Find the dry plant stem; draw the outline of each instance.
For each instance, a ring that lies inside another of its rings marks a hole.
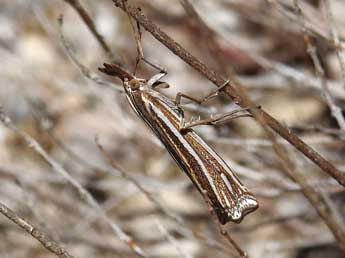
[[[330,210],[327,203],[316,191],[308,182],[307,178],[299,171],[296,168],[293,163],[290,159],[284,147],[277,142],[274,135],[268,128],[264,122],[258,108],[253,108],[253,115],[260,124],[265,131],[268,136],[271,140],[273,144],[273,148],[279,158],[281,164],[285,173],[292,178],[295,182],[301,186],[301,191],[309,201],[316,211],[320,217],[325,223],[328,227],[334,236],[338,243],[340,248],[345,252],[345,233],[334,215]],[[247,96],[242,87],[239,88],[241,95],[248,106],[253,106],[250,100]]]
[[[335,24],[333,14],[331,8],[331,2],[328,0],[323,0],[324,6],[325,6],[327,19],[330,26],[331,33],[334,43],[336,46],[340,45],[340,41],[338,31]],[[335,47],[336,54],[339,61],[341,72],[342,77],[344,86],[343,86],[345,89],[345,56],[344,49],[339,48]]]
[[[312,40],[308,34],[308,30],[305,25],[303,12],[299,5],[299,1],[295,0],[294,4],[299,18],[302,25],[305,40],[307,47],[307,51],[311,58],[315,69],[318,76],[321,82],[321,84],[326,101],[331,111],[332,116],[335,118],[340,128],[345,132],[345,120],[342,114],[342,110],[336,105],[334,100],[330,93],[328,83],[325,74],[324,70],[318,57],[316,47],[312,44]]]
[[[94,22],[91,17],[86,10],[81,4],[79,0],[63,0],[66,2],[70,4],[76,11],[82,19],[91,32],[94,36],[110,59],[113,60],[115,59],[110,47],[108,46],[103,37],[97,30]]]
[[[160,203],[152,193],[148,191],[143,187],[141,185],[138,181],[131,176],[121,167],[117,163],[114,159],[112,159],[111,155],[106,152],[103,147],[99,142],[99,138],[96,138],[95,141],[98,147],[109,162],[113,168],[120,172],[121,175],[126,179],[135,185],[153,204],[155,204],[158,209],[164,214],[175,221],[179,224],[183,226],[183,219],[180,217],[172,213]]]
[[[307,51],[311,57],[312,60],[316,71],[321,81],[322,86],[325,98],[328,105],[331,111],[332,116],[335,118],[340,128],[344,131],[345,131],[345,120],[343,115],[342,114],[342,110],[335,103],[335,102],[330,93],[328,85],[327,80],[325,77],[325,73],[320,61],[317,55],[317,51],[315,46],[311,43],[311,41],[310,37],[306,35],[305,40],[307,44]]]
[[[184,251],[182,247],[178,242],[175,237],[171,235],[168,231],[159,220],[156,220],[155,223],[160,232],[166,237],[169,242],[173,245],[183,258],[194,258],[190,254]]]
[[[0,120],[3,124],[5,126],[10,129],[19,136],[40,156],[59,174],[71,184],[77,191],[83,200],[87,202],[101,217],[106,224],[108,224],[116,236],[120,239],[140,257],[146,258],[147,256],[143,250],[137,245],[133,239],[122,230],[120,226],[113,222],[106,214],[99,204],[87,190],[63,168],[61,164],[54,160],[42,147],[35,139],[25,132],[20,130],[14,125],[9,117],[8,117],[0,106]]]
[[[303,219],[309,213],[304,211],[304,212],[292,215],[287,215],[268,217],[267,219],[263,219],[259,220],[256,222],[247,226],[248,225],[241,225],[232,229],[234,230],[230,229],[231,232],[241,233],[245,233],[254,231],[273,224],[277,224],[282,225],[287,222],[298,219]]]
[[[219,87],[221,87],[226,81],[224,78],[209,68],[199,60],[188,52],[179,44],[162,31],[150,20],[142,13],[141,9],[126,4],[127,13],[139,22],[139,24],[152,34],[155,38],[163,44],[175,54]],[[261,109],[257,113],[262,117],[262,121],[275,131],[282,137],[288,141],[324,171],[337,180],[341,185],[345,186],[345,174],[341,172],[304,142],[287,128],[281,125],[277,120]],[[230,82],[224,90],[229,97],[238,103],[241,107],[246,108],[248,107],[243,98],[239,95],[238,91],[232,83]],[[113,0],[116,6],[124,10],[124,7],[121,0]],[[252,109],[249,112],[253,114]]]
[[[331,47],[340,49],[344,50],[344,42],[335,42],[333,37],[326,31],[320,28],[320,26],[311,22],[307,21],[309,22],[304,23],[304,25],[312,34],[313,35],[322,39],[330,45]],[[270,0],[266,0],[266,2],[272,6],[279,12],[285,16],[285,17],[289,20],[284,22],[290,22],[299,23],[299,25],[303,25],[300,22],[299,17],[296,16],[296,14],[284,5],[284,1]]]
[[[44,233],[38,229],[26,220],[21,217],[9,208],[4,204],[0,202],[0,213],[7,217],[10,220],[17,225],[23,229],[31,235],[42,244],[45,248],[58,257],[63,258],[73,258],[73,256],[67,252],[64,248],[62,248],[60,244],[52,240]]]
[[[76,66],[85,77],[93,81],[99,85],[104,86],[115,91],[119,92],[123,92],[123,87],[117,86],[119,87],[114,87],[114,83],[110,83],[106,81],[105,81],[96,74],[92,72],[77,59],[70,45],[67,41],[63,33],[62,29],[64,20],[63,19],[63,15],[60,15],[58,19],[58,30],[61,42],[62,42],[65,51],[67,55],[72,61],[72,63],[76,65]]]

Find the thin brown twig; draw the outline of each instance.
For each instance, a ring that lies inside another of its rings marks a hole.
[[[52,253],[61,258],[72,258],[75,256],[73,256],[58,243],[49,238],[45,233],[38,229],[25,219],[20,216],[13,211],[4,204],[0,202],[0,213],[7,217],[10,220],[30,234],[33,237],[40,242],[43,246],[44,247]]]
[[[304,37],[307,47],[307,51],[311,58],[315,69],[322,83],[322,86],[327,103],[331,111],[332,116],[336,119],[341,129],[345,129],[345,122],[344,118],[341,113],[341,109],[337,107],[332,97],[329,92],[327,81],[325,77],[325,73],[318,55],[316,46],[312,42],[312,40],[309,35],[308,30],[306,26],[304,26],[304,15],[298,0],[295,0],[294,3],[295,9],[302,25],[302,29],[305,36]],[[326,223],[333,233],[335,237],[339,243],[341,248],[345,251],[345,232],[343,224],[339,218],[338,212],[335,208],[333,204],[326,194],[321,191],[319,195],[309,184],[309,186],[315,193],[309,192],[315,195],[314,199],[318,198],[319,205],[326,207],[326,209],[321,209],[317,211],[320,217],[324,219]]]
[[[81,4],[78,0],[63,0],[72,6],[76,11],[82,19],[91,32],[99,43],[104,51],[108,56],[111,60],[115,61],[115,59],[114,55],[111,50],[111,49],[105,41],[103,37],[98,31],[93,20],[86,10]]]
[[[175,54],[220,88],[226,81],[224,78],[214,71],[209,68],[202,62],[187,51],[179,44],[172,39],[150,20],[144,15],[141,9],[128,4],[126,4],[126,10],[131,16],[139,22],[139,24],[152,34],[155,38],[163,44]],[[296,135],[263,110],[261,108],[257,113],[262,117],[262,121],[266,124],[281,136],[288,141],[324,171],[337,180],[341,185],[345,186],[345,174],[341,172],[333,165],[324,158],[318,153],[305,143]],[[226,94],[233,100],[237,102],[241,107],[246,108],[248,107],[245,101],[239,93],[235,85],[231,81],[225,89]],[[118,8],[125,9],[121,0],[113,0],[114,3]],[[253,113],[253,109],[250,109],[250,113]]]
[[[247,106],[252,107],[253,115],[260,124],[264,130],[266,134],[272,142],[272,146],[279,159],[284,172],[296,182],[301,188],[302,192],[316,211],[321,219],[323,220],[338,242],[341,249],[345,252],[345,233],[339,225],[337,220],[329,210],[327,203],[308,182],[307,178],[300,172],[291,160],[287,154],[287,152],[283,145],[279,144],[275,136],[272,131],[270,131],[265,122],[259,108],[255,108],[255,107],[247,95],[243,87],[238,83],[238,88],[239,92]]]
[[[339,245],[342,250],[345,251],[345,234],[344,230],[340,227],[338,221],[330,211],[327,203],[316,191],[308,182],[304,175],[299,171],[297,170],[295,166],[286,154],[284,147],[277,142],[274,136],[271,131],[270,132],[259,113],[258,115],[257,109],[254,109],[254,116],[258,122],[260,122],[266,133],[272,141],[274,149],[280,160],[282,166],[287,174],[302,187],[302,192],[312,205],[317,212],[320,217],[326,224],[338,242]],[[247,104],[251,104],[249,99],[243,91],[241,95],[250,103]],[[295,4],[298,8],[298,2],[296,0]]]
[[[182,2],[188,2],[187,8],[184,6],[188,15],[195,19],[196,19],[196,24],[200,33],[205,34],[206,40],[209,45],[216,50],[211,53],[217,57],[217,59],[221,60],[220,65],[223,67],[227,66],[223,59],[223,55],[220,55],[219,52],[228,51],[235,51],[237,55],[241,56],[241,60],[248,60],[249,63],[255,63],[263,68],[270,70],[274,70],[281,74],[285,77],[290,78],[306,87],[323,91],[320,85],[320,80],[313,75],[309,75],[285,64],[275,61],[270,60],[265,57],[258,54],[241,49],[241,47],[232,45],[225,35],[215,27],[208,24],[197,15],[195,8],[190,4],[190,0],[179,0]],[[341,82],[327,80],[329,87],[329,89],[332,95],[342,99],[344,98],[344,93]],[[225,41],[221,48],[217,47],[218,43],[214,38],[215,36],[220,37]],[[229,4],[233,8],[241,14],[242,8],[237,8],[238,3],[234,4],[235,5]],[[257,84],[259,80],[251,75],[251,84]],[[265,81],[261,83],[267,87],[272,87],[267,85],[272,84],[272,77],[269,82]],[[245,13],[247,19],[251,19],[253,15]],[[284,87],[286,87],[288,83],[283,82]],[[227,73],[220,69],[223,74]],[[260,22],[260,20],[255,20],[255,22]],[[232,58],[236,63],[236,59]],[[227,72],[230,68],[226,68]]]
[[[263,116],[264,115],[260,113],[260,109],[256,108],[255,107],[246,93],[243,87],[238,83],[237,86],[239,86],[237,89],[244,102],[247,106],[255,108],[251,108],[253,115],[256,119],[261,125],[267,135],[273,144],[272,146],[278,157],[282,167],[285,173],[289,176],[297,183],[301,186],[302,192],[317,212],[320,217],[325,223],[333,234],[342,250],[345,251],[345,233],[339,225],[337,220],[329,210],[327,202],[324,200],[308,182],[306,178],[296,167],[290,159],[283,145],[279,144],[276,139],[274,134],[269,130]]]

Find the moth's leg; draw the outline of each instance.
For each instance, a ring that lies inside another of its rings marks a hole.
[[[152,89],[165,88],[169,88],[169,87],[168,83],[160,81],[160,79],[164,77],[167,73],[163,72],[165,73],[160,73],[156,74],[150,78],[147,82],[147,84],[148,86],[154,88]]]
[[[183,108],[178,105],[178,107],[177,105],[178,111],[180,115],[181,120],[180,121],[179,127],[179,131],[182,131],[185,127],[186,122],[185,121],[184,112]]]
[[[195,98],[180,92],[178,92],[175,97],[175,104],[180,107],[181,105],[181,99],[184,98],[191,100],[193,102],[198,103],[196,104],[201,104],[202,102],[202,100]]]
[[[180,92],[176,95],[175,99],[175,103],[180,111],[181,115],[181,119],[179,127],[180,131],[181,130],[193,127],[194,126],[204,124],[210,124],[215,123],[213,124],[219,123],[218,120],[224,120],[219,117],[214,122],[212,117],[208,119],[202,119],[204,120],[199,119],[196,121],[192,121],[187,123],[185,122],[183,110],[181,106],[181,101],[182,97],[183,97],[199,104],[201,104],[218,95],[220,91],[224,89],[227,85],[228,85],[229,81],[228,79],[223,85],[219,87],[203,98],[202,99],[198,99],[185,94]],[[222,114],[225,116],[229,116],[229,114]]]
[[[139,22],[136,22],[137,30],[137,39],[138,37],[137,44],[137,50],[138,54],[137,58],[137,62],[138,64],[141,60],[143,61],[154,68],[161,73],[167,74],[167,71],[163,68],[156,64],[146,59],[144,55],[143,49],[141,43],[142,34],[141,29]]]
[[[176,105],[180,106],[181,102],[182,97],[190,100],[199,104],[201,104],[208,101],[209,100],[217,96],[219,93],[221,91],[228,85],[229,81],[228,79],[223,85],[219,87],[215,90],[210,93],[203,98],[199,99],[195,98],[180,92],[178,93],[177,94],[175,100]]]
[[[132,25],[135,35],[136,42],[137,52],[136,62],[134,70],[135,73],[141,61],[142,61],[149,65],[158,71],[159,71],[159,74],[163,74],[166,75],[167,73],[167,71],[165,69],[154,63],[145,58],[143,48],[141,42],[142,34],[140,25],[137,21],[136,24],[136,28],[135,30],[133,23]]]
[[[122,1],[124,8],[124,10],[127,14],[129,20],[133,31],[135,36],[136,45],[137,51],[137,56],[133,74],[135,75],[139,64],[142,60],[143,61],[163,73],[163,70],[166,74],[165,70],[154,64],[146,59],[145,59],[143,50],[141,42],[141,36],[142,36],[139,23],[137,21],[135,27],[134,22],[127,11],[127,1],[123,0]]]
[[[234,120],[234,119],[242,117],[252,117],[252,115],[248,113],[248,108],[242,108],[221,114],[211,115],[211,117],[204,119],[199,119],[195,120],[191,119],[192,120],[188,122],[184,122],[183,127],[179,128],[182,130],[191,128],[195,126],[202,125],[214,125],[228,121]]]
[[[153,84],[152,87],[154,89],[165,89],[170,87],[170,85],[168,83],[164,82],[157,82]]]

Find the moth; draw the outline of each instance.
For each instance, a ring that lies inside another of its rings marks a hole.
[[[188,176],[212,208],[222,225],[230,221],[240,223],[244,217],[258,208],[258,203],[256,199],[241,182],[236,175],[219,155],[191,128],[180,128],[184,118],[183,111],[176,103],[159,92],[155,89],[160,83],[161,74],[156,75],[149,80],[142,79],[138,79],[115,64],[104,64],[100,71],[109,75],[116,76],[122,80],[126,96],[129,103],[132,108],[137,114],[152,130],[179,166]]]

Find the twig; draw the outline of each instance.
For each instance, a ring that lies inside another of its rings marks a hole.
[[[95,140],[97,146],[105,157],[107,158],[112,167],[118,171],[119,171],[123,178],[124,178],[134,184],[151,202],[164,214],[175,221],[179,224],[183,224],[183,222],[182,218],[176,215],[171,213],[168,209],[161,204],[151,192],[147,190],[134,178],[125,171],[120,165],[115,162],[111,155],[106,152],[103,147],[99,142],[99,140],[97,136]]]
[[[221,87],[226,81],[225,79],[214,71],[210,69],[203,63],[188,52],[179,44],[162,31],[150,20],[144,15],[140,8],[134,7],[126,3],[126,10],[132,17],[138,21],[141,26],[151,33],[154,37],[168,48],[175,54],[219,87]],[[281,125],[277,120],[261,109],[257,113],[262,117],[262,121],[275,131],[282,137],[288,141],[324,171],[337,180],[341,185],[345,186],[345,174],[342,173],[334,166],[301,140],[298,136],[293,133],[287,128]],[[245,101],[239,93],[235,85],[231,81],[225,89],[225,91],[229,97],[238,103],[242,108],[248,108]],[[113,0],[116,6],[124,10],[124,7],[121,0]],[[253,108],[248,111],[253,114]]]
[[[340,41],[339,36],[334,20],[333,14],[331,8],[331,3],[329,0],[325,0],[323,1],[325,8],[326,12],[326,16],[330,27],[332,37],[335,45],[340,45]],[[345,58],[344,49],[340,49],[336,47],[335,48],[335,49],[340,66],[340,67],[342,78],[344,85],[343,87],[345,88]]]
[[[63,0],[66,2],[70,4],[76,11],[77,12],[96,39],[98,41],[102,48],[109,57],[111,60],[115,61],[115,58],[110,48],[105,41],[102,35],[98,32],[94,22],[91,17],[86,10],[81,4],[78,0]]]
[[[39,155],[59,174],[69,183],[75,188],[80,195],[82,199],[88,203],[101,217],[111,228],[116,236],[120,239],[138,255],[138,256],[147,258],[147,256],[143,250],[137,245],[133,239],[122,230],[120,226],[115,223],[109,218],[101,207],[91,194],[75,179],[56,161],[49,155],[35,139],[25,132],[20,130],[14,125],[9,117],[8,117],[0,106],[0,120],[3,124],[5,126],[10,129],[23,139],[28,145],[30,147]]]
[[[241,225],[232,229],[230,229],[231,232],[242,233],[254,231],[273,224],[283,224],[292,220],[303,219],[308,213],[305,211],[294,214],[273,216],[265,219],[262,219],[252,224],[248,225]]]
[[[322,87],[320,87],[320,80],[313,76],[307,74],[296,69],[291,66],[275,61],[270,60],[266,58],[255,54],[248,51],[248,55],[253,58],[256,62],[266,69],[271,69],[282,75],[287,78],[295,81],[307,88],[315,89],[319,92],[322,91]],[[330,90],[334,96],[341,99],[345,99],[345,91],[341,88],[341,83],[335,82],[336,81],[327,80],[330,87]]]
[[[333,37],[331,37],[327,31],[321,28],[320,24],[315,24],[310,21],[308,21],[304,23],[304,25],[312,34],[312,35],[320,38],[324,40],[328,44],[332,47],[342,49],[344,49],[345,45],[344,46],[344,41],[340,42],[335,42]],[[295,12],[293,12],[292,8],[287,8],[285,7],[283,2],[274,0],[274,1],[270,0],[266,0],[270,5],[274,7],[277,11],[284,15],[290,22],[292,22],[296,23],[301,26],[302,24],[298,16]],[[304,3],[306,8],[307,5],[308,7],[308,4]]]
[[[76,66],[85,77],[93,81],[99,85],[104,86],[118,92],[123,92],[123,88],[113,83],[108,83],[110,82],[105,81],[96,74],[89,70],[87,67],[80,63],[80,62],[76,57],[70,45],[65,38],[62,30],[63,24],[63,15],[59,15],[61,16],[58,19],[58,27],[59,31],[60,39],[63,45],[65,51],[67,55],[72,61],[72,63],[76,65]]]
[[[217,36],[216,32],[206,25],[205,21],[201,18],[194,6],[191,0],[179,0],[186,13],[188,17],[186,18],[190,18],[194,21],[191,25],[196,28],[196,32],[200,40],[201,47],[205,48],[208,52],[210,57],[217,63],[217,67],[223,74],[227,74],[229,70],[229,66],[225,59],[225,58],[217,41],[216,35]]]
[[[315,70],[319,78],[320,78],[323,91],[326,101],[328,106],[331,111],[332,116],[335,118],[340,128],[344,131],[345,131],[345,120],[343,115],[342,114],[342,110],[336,104],[333,98],[330,93],[329,88],[326,77],[325,76],[325,72],[322,66],[317,54],[317,50],[314,44],[312,44],[312,40],[309,35],[305,34],[305,41],[307,45],[307,51],[311,58],[315,68]]]
[[[62,248],[60,244],[46,236],[46,234],[41,231],[34,226],[29,222],[23,218],[21,217],[9,208],[4,204],[0,202],[0,213],[7,217],[10,220],[23,229],[31,235],[37,240],[48,250],[54,254],[58,257],[63,258],[71,258],[75,257],[73,256],[67,252],[68,251],[63,248]]]
[[[334,242],[330,235],[320,234],[316,234],[318,235],[310,236],[307,238],[301,238],[281,241],[281,240],[277,241],[277,240],[273,241],[265,242],[265,248],[266,252],[273,252],[280,253],[289,250],[296,250],[319,247],[322,246],[329,246],[333,244]]]
[[[323,67],[322,68],[321,62],[318,56],[317,50],[315,46],[312,42],[312,39],[310,38],[308,29],[305,24],[305,21],[303,12],[299,5],[299,0],[294,0],[294,5],[299,19],[302,27],[303,32],[305,36],[304,38],[307,46],[307,51],[311,58],[316,72],[321,82],[321,84],[326,101],[331,111],[332,116],[335,118],[340,128],[345,132],[345,119],[342,114],[342,110],[336,104],[333,98],[330,93],[328,84]]]
[[[207,135],[205,135],[204,138],[209,141],[224,145],[230,145],[235,146],[241,148],[255,148],[270,147],[272,146],[272,142],[266,139],[256,138],[248,138],[248,139],[232,137],[233,138],[222,137],[218,137]],[[326,145],[326,146],[341,140],[339,139],[332,139],[332,137],[324,136],[319,136],[321,137],[310,138],[312,139],[305,138],[305,142],[310,145]],[[291,144],[282,139],[277,139],[278,142],[283,145],[288,147],[292,145]]]
[[[194,258],[190,254],[183,250],[182,246],[178,243],[178,242],[168,231],[162,224],[159,220],[155,220],[156,225],[159,230],[167,239],[176,249],[179,253],[180,253],[181,257],[186,258]]]
[[[345,252],[345,233],[341,227],[340,228],[336,219],[329,211],[327,207],[328,206],[326,202],[320,196],[316,191],[308,182],[306,178],[296,167],[290,159],[284,146],[278,143],[272,131],[269,130],[261,113],[260,114],[260,109],[256,108],[255,107],[247,95],[243,87],[239,87],[240,94],[247,106],[252,107],[253,115],[259,123],[260,123],[266,134],[272,142],[274,144],[272,146],[278,157],[284,172],[294,180],[297,184],[301,186],[301,190],[304,195],[308,200],[314,208],[320,217],[325,223],[333,234],[338,242],[341,249]]]

